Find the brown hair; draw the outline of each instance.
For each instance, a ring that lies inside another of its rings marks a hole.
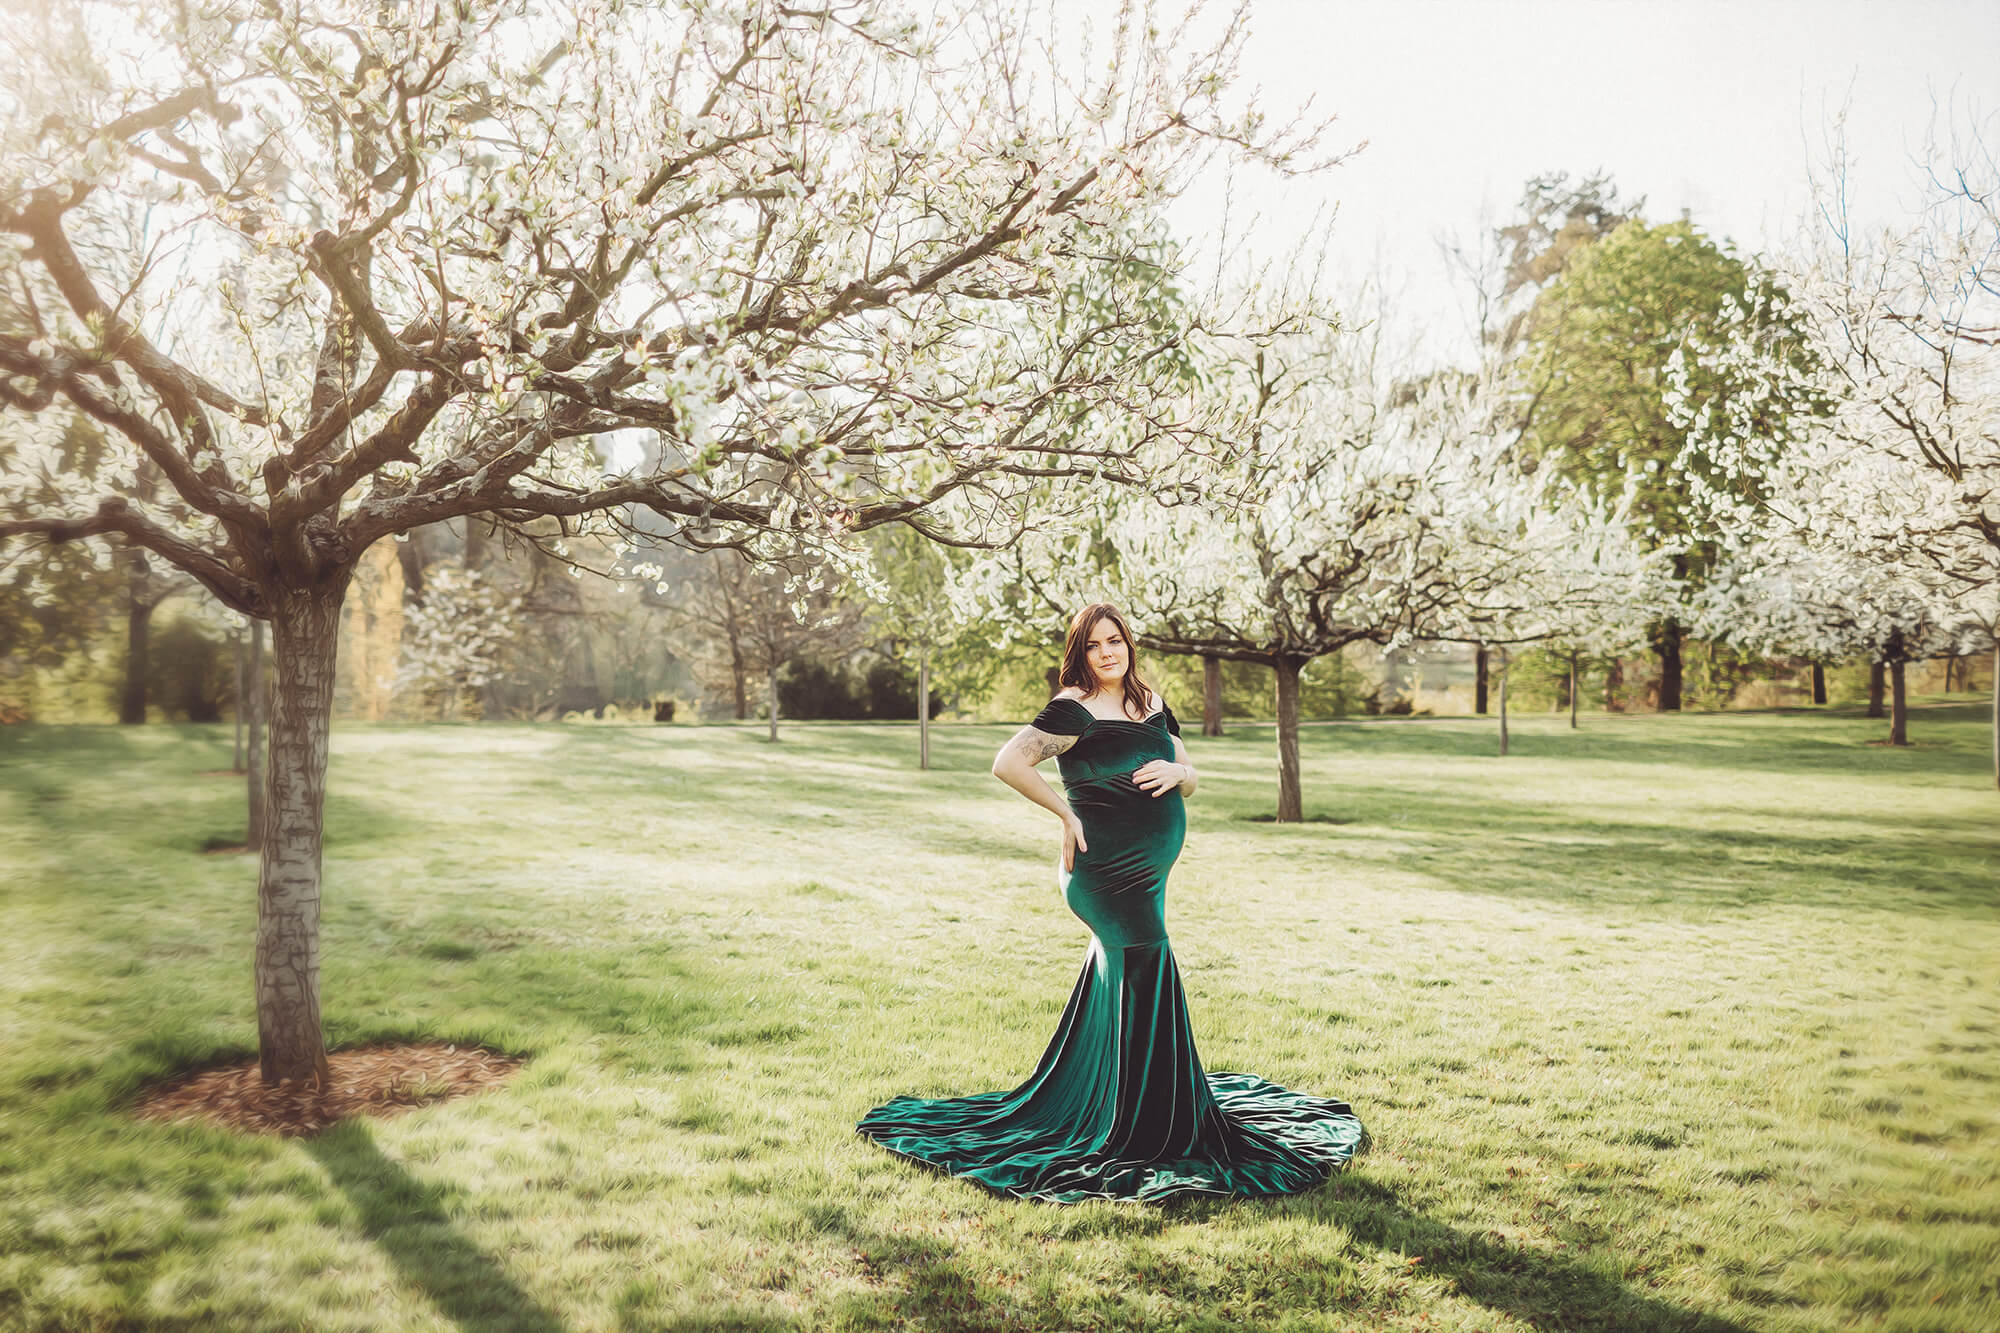
[[[1113,604],[1095,603],[1084,607],[1073,616],[1065,641],[1059,677],[1059,686],[1077,688],[1086,696],[1097,692],[1098,680],[1087,659],[1087,642],[1100,621],[1109,620],[1125,640],[1127,651],[1127,668],[1122,682],[1123,690],[1122,710],[1128,719],[1143,720],[1149,713],[1150,689],[1138,672],[1136,643],[1123,616]]]

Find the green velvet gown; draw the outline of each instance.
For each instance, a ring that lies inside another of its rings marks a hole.
[[[1292,1091],[1250,1074],[1205,1072],[1195,1046],[1182,986],[1162,916],[1166,880],[1185,839],[1184,801],[1176,790],[1156,797],[1134,783],[1132,772],[1152,759],[1171,759],[1179,726],[1168,709],[1139,722],[1099,719],[1076,700],[1057,699],[1034,720],[1037,730],[1080,738],[1058,761],[1068,801],[1083,825],[1087,850],[1078,853],[1064,888],[1067,905],[1093,932],[1088,954],[1055,1033],[1033,1074],[1014,1090],[943,1099],[898,1096],[864,1116],[857,1131],[889,1150],[1010,1195],[1059,1202],[1099,1198],[1156,1202],[1182,1195],[1275,1195],[1311,1188],[1347,1162],[1359,1147],[1363,1129],[1347,1103]]]

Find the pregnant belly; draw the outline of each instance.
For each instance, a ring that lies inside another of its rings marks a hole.
[[[1122,776],[1070,789],[1068,801],[1083,825],[1092,864],[1108,868],[1113,862],[1152,866],[1163,873],[1177,857],[1185,836],[1185,803],[1177,790],[1156,797]]]
[[[1082,785],[1069,791],[1069,801],[1083,826],[1087,848],[1076,855],[1074,869],[1064,884],[1065,898],[1072,909],[1108,947],[1150,942],[1165,938],[1163,913],[1166,876],[1181,850],[1185,835],[1185,805],[1177,790],[1155,798],[1126,779]]]

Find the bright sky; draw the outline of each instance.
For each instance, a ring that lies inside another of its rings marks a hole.
[[[1749,251],[1778,242],[1805,206],[1807,156],[1822,154],[1827,126],[1846,100],[1860,220],[1886,221],[1912,197],[1910,155],[1921,150],[1934,115],[1956,107],[1960,126],[1982,119],[1990,151],[2000,152],[2000,3],[1985,0],[1597,0],[1254,0],[1242,80],[1261,87],[1272,114],[1312,98],[1316,114],[1336,113],[1331,146],[1370,141],[1364,152],[1324,176],[1286,182],[1238,180],[1236,198],[1255,202],[1263,218],[1249,248],[1275,257],[1293,244],[1315,208],[1337,204],[1331,271],[1343,287],[1377,264],[1402,277],[1405,311],[1433,331],[1441,357],[1469,347],[1467,303],[1453,293],[1436,252],[1440,233],[1472,240],[1485,208],[1491,224],[1511,217],[1528,176],[1555,170],[1609,172],[1623,197],[1645,196],[1644,216],[1657,223],[1689,210],[1695,223]],[[1192,237],[1215,232],[1220,220],[1219,182],[1176,204],[1175,225]]]

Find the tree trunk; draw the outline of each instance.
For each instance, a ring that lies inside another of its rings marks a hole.
[[[396,543],[396,553],[403,578],[405,602],[421,606],[426,593],[426,575],[427,559],[425,530],[420,527],[409,532],[404,540]]]
[[[732,678],[734,715],[736,720],[740,721],[748,719],[747,688],[747,672],[740,649],[733,641],[731,645],[732,659]]]
[[[146,722],[148,657],[150,618],[154,608],[147,567],[143,556],[135,551],[131,557],[127,585],[127,652],[125,674],[121,693],[119,722],[123,725],[142,725]]]
[[[1569,724],[1571,729],[1578,729],[1579,690],[1580,686],[1579,653],[1573,650],[1570,655],[1569,670]]]
[[[1654,644],[1660,660],[1661,675],[1657,711],[1681,711],[1683,690],[1682,629],[1677,620],[1670,618],[1659,624],[1654,637]]]
[[[244,635],[238,633],[232,635],[234,666],[233,679],[234,701],[234,741],[232,771],[239,773],[245,772],[244,736],[246,689]]]
[[[1222,670],[1220,660],[1214,657],[1203,657],[1204,682],[1202,734],[1207,737],[1218,737],[1224,734],[1221,713],[1222,701]]]
[[[1993,767],[1996,787],[2000,787],[2000,640],[1997,640],[1993,651],[1993,677],[1991,688]]]
[[[1905,746],[1909,744],[1907,733],[1907,700],[1906,695],[1905,662],[1899,657],[1890,665],[1891,703],[1889,744],[1893,746]]]
[[[1866,716],[1870,718],[1884,718],[1885,667],[1882,661],[1871,662],[1867,712]]]
[[[1276,732],[1279,772],[1279,794],[1276,820],[1280,823],[1301,822],[1303,817],[1300,778],[1299,735],[1299,676],[1304,662],[1294,658],[1279,658],[1273,664],[1276,680]]]
[[[1045,669],[1045,678],[1049,697],[1053,699],[1059,692],[1061,688],[1061,675],[1059,667],[1050,667]]]
[[[772,666],[767,673],[768,733],[768,739],[772,742],[778,741],[778,696],[776,680],[776,666]]]
[[[1504,646],[1500,651],[1500,664],[1498,688],[1499,736],[1499,756],[1506,757],[1509,752],[1509,724],[1508,697],[1509,655]]]
[[[1476,715],[1486,715],[1489,707],[1489,655],[1487,646],[1483,643],[1478,643],[1475,649],[1474,710]]]
[[[1620,711],[1616,694],[1623,684],[1623,668],[1622,657],[1613,656],[1609,661],[1606,672],[1604,691],[1604,708],[1607,713]]]
[[[269,697],[264,675],[264,621],[254,618],[251,623],[251,641],[250,664],[245,697],[247,718],[246,775],[247,800],[245,848],[257,853],[263,849],[265,829],[265,774],[267,770],[264,727]]]
[[[270,721],[266,800],[269,827],[261,855],[255,971],[261,1075],[266,1085],[289,1079],[322,1083],[328,1075],[321,1024],[319,988],[319,936],[325,784],[339,614],[350,572],[345,570],[312,589],[286,589],[274,597],[272,625],[276,680]]]
[[[918,697],[920,753],[920,770],[928,770],[930,766],[930,746],[929,727],[930,717],[928,681],[928,658],[927,645],[919,644]]]
[[[1823,663],[1813,662],[1811,670],[1812,704],[1824,706],[1828,701],[1825,669]]]
[[[468,570],[479,570],[485,562],[486,539],[488,535],[486,525],[492,521],[483,515],[469,515],[465,520],[465,532],[463,561]]]

